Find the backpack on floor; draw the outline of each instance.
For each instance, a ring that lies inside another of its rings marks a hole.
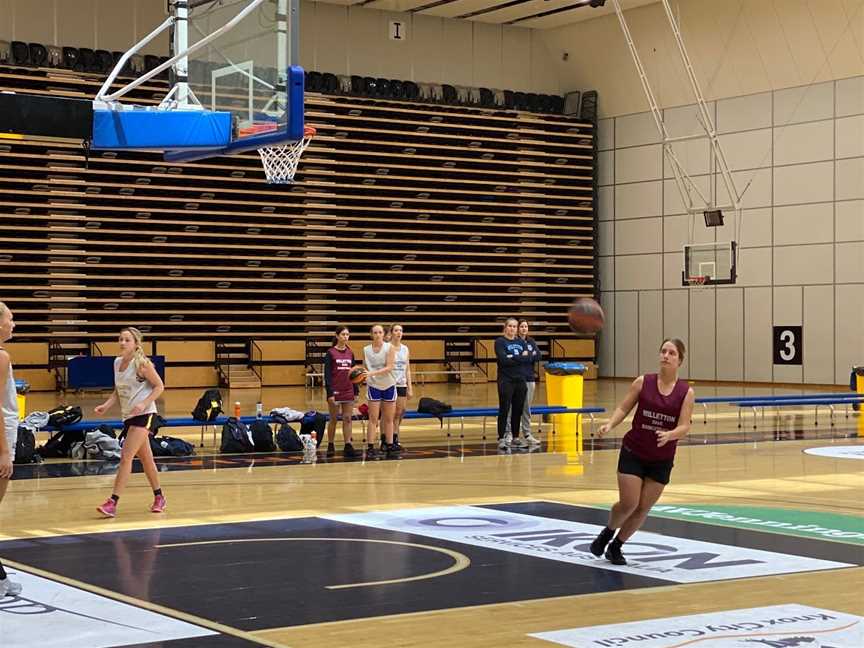
[[[61,405],[47,412],[49,416],[48,425],[61,429],[69,425],[79,422],[82,418],[82,411],[79,406]]]
[[[191,413],[192,417],[201,422],[210,422],[214,420],[223,412],[222,407],[222,399],[221,394],[218,389],[207,389],[199,399]]]
[[[222,430],[222,438],[220,451],[224,453],[250,453],[255,451],[253,440],[248,426],[234,417],[230,417],[223,425]]]
[[[37,463],[42,460],[36,452],[36,442],[34,432],[27,427],[19,426],[17,432],[17,437],[14,464],[24,464]]]
[[[151,450],[155,457],[184,457],[194,454],[194,446],[185,440],[168,436],[151,436],[149,439]]]
[[[76,443],[83,443],[85,434],[83,430],[67,431],[60,430],[49,438],[44,445],[38,448],[37,452],[43,458],[69,458],[72,445]]]
[[[250,428],[255,452],[274,452],[276,449],[273,438],[273,432],[269,423],[263,419],[257,419],[251,424]]]
[[[303,450],[303,444],[297,432],[286,422],[282,424],[276,436],[276,442],[280,450],[284,452],[295,452]]]
[[[310,411],[306,413],[301,421],[300,435],[310,435],[314,431],[317,437],[317,447],[321,444],[324,434],[326,428],[327,418],[324,414],[314,411]]]

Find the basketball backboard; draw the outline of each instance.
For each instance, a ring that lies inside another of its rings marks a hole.
[[[690,244],[684,244],[684,267],[682,273],[682,285],[686,286],[719,285],[735,284],[737,277],[737,266],[736,261],[737,247],[734,241]],[[698,282],[693,281],[698,278]]]
[[[189,0],[187,41],[191,51],[187,59],[189,87],[203,107],[212,112],[229,112],[232,117],[231,143],[218,153],[228,153],[254,149],[272,143],[302,139],[303,132],[303,71],[296,67],[299,61],[299,0],[247,0],[243,2],[223,0]],[[220,34],[198,50],[194,46],[212,34]],[[184,152],[178,155],[169,155],[174,159],[189,159],[194,156]],[[238,7],[248,12],[238,21]]]
[[[161,151],[169,161],[187,161],[258,149],[269,182],[291,182],[301,153],[314,135],[314,129],[304,127],[304,72],[296,63],[299,57],[298,26],[299,0],[168,0],[166,19],[120,57],[91,102],[75,98],[4,93],[0,106],[0,138],[9,139],[32,137],[80,139],[88,149],[114,150],[133,149]],[[169,56],[131,79],[120,76],[149,42],[168,36],[171,44]],[[133,102],[131,93],[169,70],[171,80],[167,92]]]

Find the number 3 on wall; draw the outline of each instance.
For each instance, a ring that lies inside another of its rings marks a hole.
[[[774,332],[773,339],[774,358],[773,360],[774,364],[787,365],[802,365],[803,339],[803,335],[802,326],[776,326],[772,328]]]

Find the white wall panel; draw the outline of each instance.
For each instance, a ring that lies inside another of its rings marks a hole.
[[[864,199],[864,158],[853,158],[849,159],[839,160],[836,163],[836,200]]]
[[[717,104],[717,120],[718,132],[724,133],[770,127],[772,123],[772,98],[770,92],[758,94],[719,100]]]
[[[693,176],[707,174],[710,170],[710,142],[706,139],[700,139],[672,143],[673,152],[686,174]],[[672,165],[664,154],[664,178],[674,178],[674,173]]]
[[[840,241],[860,241],[864,240],[864,200],[836,202],[836,219],[835,240]]]
[[[611,186],[603,186],[598,188],[598,196],[597,200],[598,218],[601,221],[613,220],[615,207],[614,198],[614,187],[610,185]]]
[[[743,209],[749,209],[772,206],[772,169],[768,168],[758,169],[733,172],[732,175],[736,190],[742,196],[741,203]],[[729,195],[721,175],[717,174],[715,178],[717,200],[718,204],[730,204]]]
[[[657,253],[661,252],[661,218],[647,218],[624,221],[615,220],[615,254],[636,254]]]
[[[615,177],[614,173],[615,155],[613,151],[602,151],[598,153],[597,168],[597,172],[598,184],[602,186],[607,185],[613,185],[615,181]]]
[[[662,151],[660,145],[649,145],[630,148],[617,148],[615,159],[615,183],[628,183],[659,179],[662,172]]]
[[[615,331],[615,322],[616,322],[614,302],[614,292],[602,292],[600,296],[600,302],[605,314],[606,320],[606,325],[602,332],[598,335],[597,343],[599,375],[606,377],[616,376],[614,351]]]
[[[774,208],[774,245],[792,245],[812,243],[826,243],[834,241],[834,202],[778,207]]]
[[[834,164],[830,162],[815,163],[774,168],[774,205],[795,204],[832,201],[834,197],[833,185],[834,177]]]
[[[772,158],[772,131],[769,127],[759,130],[729,133],[722,135],[718,138],[730,169],[734,171],[767,167],[771,166]]]
[[[690,376],[695,379],[706,380],[716,380],[716,367],[715,363],[716,353],[716,315],[715,288],[709,288],[702,290],[690,290],[690,343],[689,356]]]
[[[714,242],[714,228],[708,228],[704,226],[704,221],[701,215],[690,216],[686,215],[664,216],[663,224],[664,252],[681,251],[686,243],[705,243]]]
[[[853,285],[836,285],[835,290],[835,306],[836,310],[835,329],[835,352],[836,374],[835,379],[838,384],[848,384],[850,370],[852,366],[864,366],[864,315],[864,289],[860,283]]]
[[[852,115],[864,114],[864,76],[858,76],[850,78],[836,81],[836,117]]]
[[[663,256],[663,286],[665,290],[674,289],[682,289],[683,251],[678,249],[678,251],[665,253]]]
[[[774,92],[774,126],[780,126],[804,122],[829,119],[833,118],[834,112],[834,81],[780,90]]]
[[[685,289],[672,290],[668,289],[664,292],[663,307],[664,318],[663,323],[663,333],[662,338],[680,338],[689,350],[690,345],[689,312],[690,291]],[[678,374],[683,378],[688,378],[691,374],[691,365],[688,357]],[[654,352],[659,348],[659,339]]]
[[[620,184],[615,186],[615,218],[625,220],[658,216],[662,213],[662,185],[660,181],[644,182],[628,184]]]
[[[635,377],[638,373],[638,298],[636,292],[615,292],[615,368],[617,376]]]
[[[600,257],[599,262],[600,285],[602,290],[607,291],[611,291],[615,289],[614,274],[614,268],[615,262],[614,257]],[[607,312],[607,318],[609,317]]]
[[[615,119],[598,119],[597,140],[598,150],[612,150],[615,146],[615,142],[614,138],[615,130]]]
[[[658,254],[651,254],[647,255],[617,256],[615,270],[616,290],[652,290],[661,288],[662,274],[662,256]]]
[[[751,248],[738,250],[738,275],[737,284],[743,286],[767,286],[772,284],[772,248]]]
[[[615,252],[615,230],[613,221],[600,221],[598,225],[598,253],[603,256],[612,256]]]
[[[777,247],[773,248],[774,258],[774,286],[781,286],[815,284],[830,284],[834,282],[834,271],[833,244],[825,245],[810,245]]]
[[[836,158],[860,157],[864,156],[864,115],[857,115],[836,120]]]
[[[657,371],[657,350],[663,337],[662,333],[663,325],[662,291],[641,291],[639,295],[639,363],[638,370],[640,374]]]
[[[773,359],[772,332],[772,288],[745,288],[744,307],[744,381],[771,381],[773,377],[772,367]]]
[[[828,120],[787,126],[774,129],[774,165],[794,164],[830,160],[834,158],[834,120]]]
[[[804,286],[803,356],[803,381],[807,383],[828,384],[833,382],[835,373],[834,354],[827,352],[825,341],[834,339],[834,286]]]
[[[670,137],[679,137],[701,134],[705,132],[699,119],[700,112],[698,108],[694,103],[689,105],[670,108],[666,108],[663,112],[665,126]],[[712,120],[716,121],[715,102],[707,102],[707,110]]]
[[[864,242],[859,241],[857,242],[838,243],[836,246],[836,283],[860,283],[864,291]],[[862,330],[862,336],[864,336],[864,330]]]
[[[722,227],[715,228],[717,241],[737,241],[739,248],[771,246],[772,242],[772,208],[764,208],[760,209],[743,209],[739,229],[734,212],[724,212],[725,222]]]
[[[716,341],[717,352],[716,357],[716,364],[717,380],[734,381],[740,381],[744,379],[744,318],[743,314],[744,298],[744,290],[739,288],[718,289],[716,294],[717,302]]]
[[[632,114],[615,118],[615,144],[616,148],[639,146],[647,144],[654,144],[660,142],[660,136],[651,112]]]

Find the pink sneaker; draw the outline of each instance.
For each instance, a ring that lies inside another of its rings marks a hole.
[[[115,502],[113,498],[109,498],[106,502],[101,505],[97,507],[97,512],[98,511],[106,517],[110,517],[112,518],[116,516],[117,503]]]
[[[165,509],[167,505],[167,502],[164,496],[160,495],[155,497],[150,510],[154,513],[162,513]]]

